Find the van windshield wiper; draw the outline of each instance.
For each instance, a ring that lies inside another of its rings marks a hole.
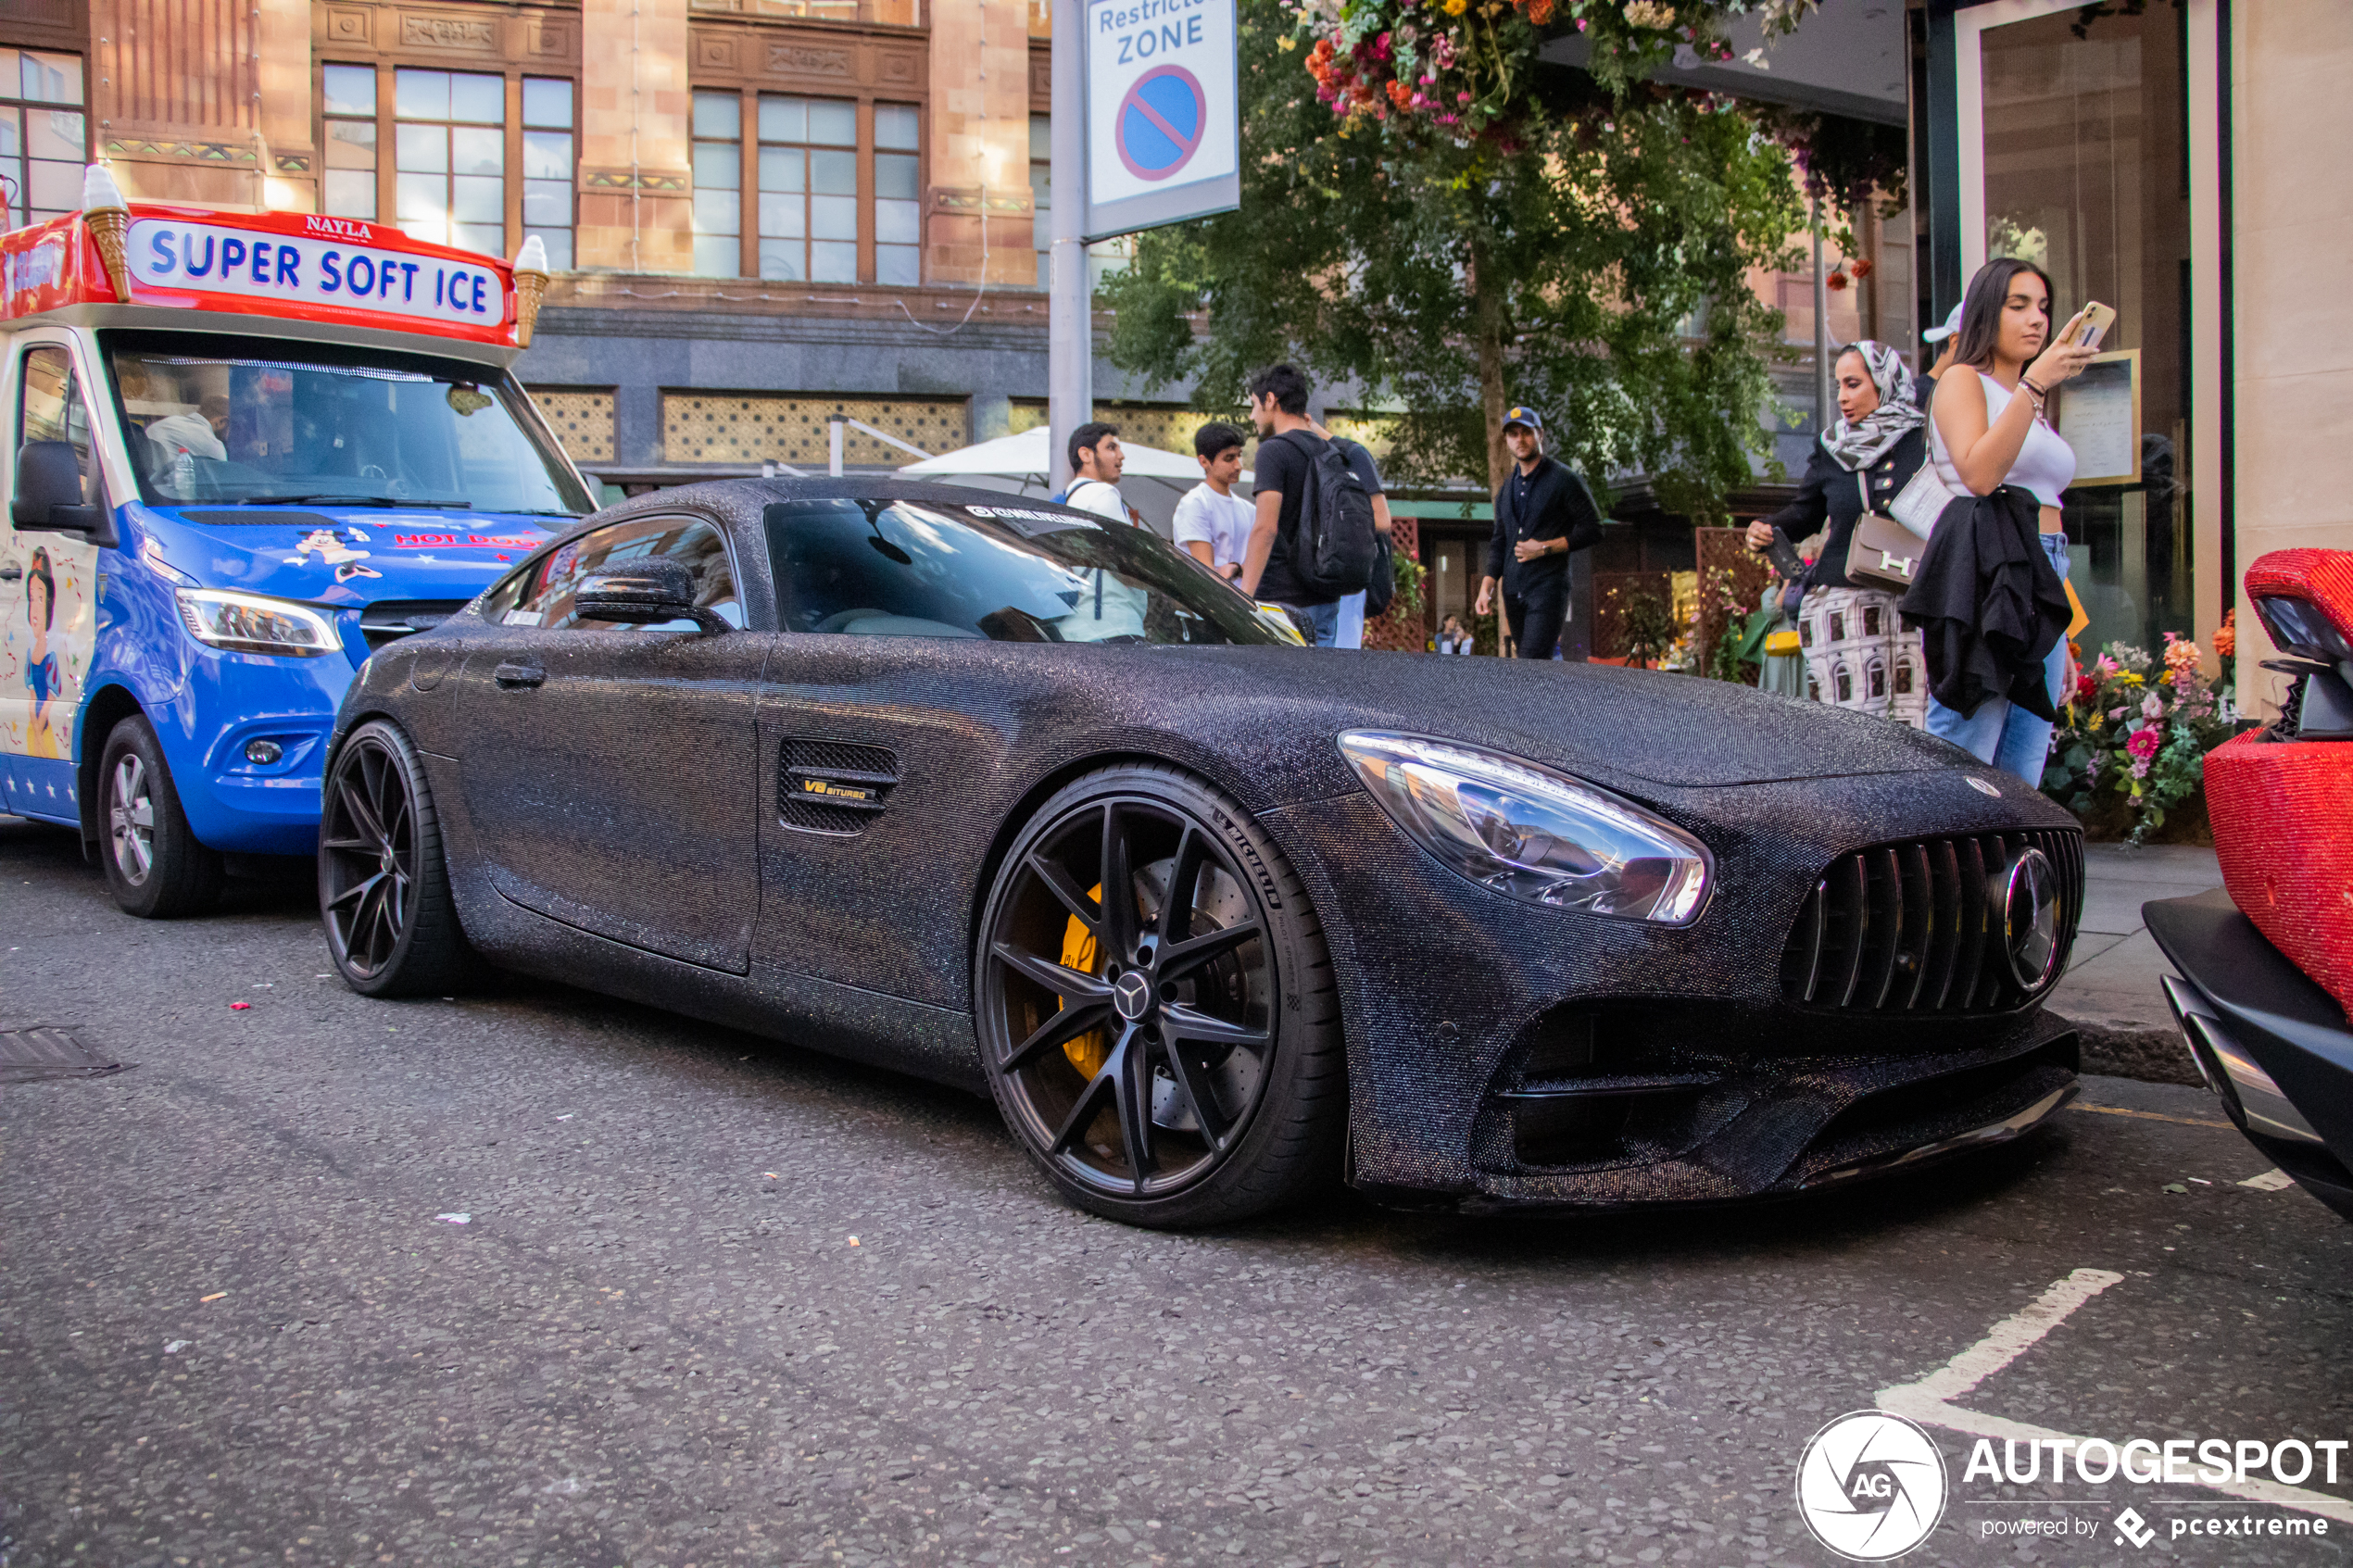
[[[425,509],[473,509],[473,503],[459,500],[413,499],[377,495],[352,495],[342,493],[306,493],[246,497],[230,504],[246,506],[342,504],[347,506]]]

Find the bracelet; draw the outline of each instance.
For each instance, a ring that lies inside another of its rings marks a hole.
[[[2020,383],[2039,401],[2046,398],[2048,395],[2046,390],[2033,383],[2031,379],[2021,375]]]

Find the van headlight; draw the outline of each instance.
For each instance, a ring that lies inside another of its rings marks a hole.
[[[1706,900],[1710,871],[1706,849],[1690,834],[1626,800],[1575,779],[1503,754],[1414,735],[1358,731],[1340,734],[1338,746],[1378,803],[1410,836],[1454,871],[1485,887],[1552,908],[1684,926],[1697,918]]]
[[[233,652],[290,657],[318,657],[341,648],[331,621],[317,609],[297,602],[223,590],[182,588],[175,591],[182,620],[191,635],[208,646]]]

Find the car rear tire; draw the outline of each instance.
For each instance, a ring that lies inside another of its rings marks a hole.
[[[421,762],[402,731],[379,719],[359,725],[343,743],[329,764],[323,788],[318,869],[321,910],[332,958],[348,985],[366,996],[385,997],[451,993],[476,977],[480,965],[458,922],[438,822]]]
[[[139,918],[166,919],[199,912],[216,903],[224,877],[221,855],[198,841],[186,819],[170,771],[152,726],[143,716],[132,715],[118,721],[106,739],[99,770],[100,857],[109,892],[122,910]]]
[[[1239,803],[1193,776],[1167,766],[1121,765],[1086,774],[1051,797],[1021,830],[1003,859],[984,909],[975,960],[975,1014],[988,1077],[1009,1127],[1051,1180],[1074,1203],[1104,1216],[1155,1228],[1226,1223],[1294,1200],[1339,1174],[1348,1104],[1338,992],[1320,925],[1290,865]]]

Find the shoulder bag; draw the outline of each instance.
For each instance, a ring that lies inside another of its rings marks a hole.
[[[1900,594],[1909,590],[1925,551],[1926,531],[1916,532],[1896,518],[1871,510],[1867,473],[1859,470],[1855,473],[1864,507],[1852,535],[1844,569],[1848,579],[1860,584]],[[1935,483],[1941,497],[1944,487],[1927,462],[1894,503],[1900,508],[1924,476]],[[1944,501],[1939,499],[1936,509],[1941,512]]]

